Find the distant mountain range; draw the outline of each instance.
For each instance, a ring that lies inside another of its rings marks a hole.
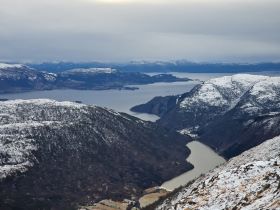
[[[184,159],[191,153],[185,146],[191,139],[156,125],[125,114],[119,113],[108,109],[69,102],[60,102],[44,99],[36,99],[34,100],[13,100],[0,103],[0,209],[77,209],[79,204],[89,204],[108,198],[119,200],[126,198],[132,199],[140,195],[145,188],[158,185],[194,167]]]
[[[92,89],[96,90],[113,89],[135,89],[135,87],[126,87],[129,85],[134,85],[149,84],[159,82],[189,81],[191,79],[185,78],[178,78],[168,74],[163,74],[152,76],[136,72],[123,72],[110,68],[87,68],[73,69],[56,73],[44,71],[38,71],[35,69],[25,65],[17,64],[0,64],[0,93],[8,93],[28,91],[39,90],[64,89],[76,89],[83,90]]]
[[[253,64],[223,63],[197,63],[185,61],[163,62],[149,62],[143,61],[141,62],[117,63],[86,62],[82,63],[67,62],[45,63],[33,64],[35,63],[28,63],[27,65],[42,71],[56,72],[60,72],[76,68],[111,68],[119,70],[125,72],[182,72],[205,73],[225,73],[227,72],[232,73],[249,72],[272,71],[280,71],[280,63],[261,63]]]
[[[157,97],[146,104],[133,107],[131,111],[155,114],[161,117],[157,122],[161,125],[188,135],[194,136],[204,143],[210,146],[225,157],[228,158],[235,156],[248,149],[261,143],[267,139],[271,138],[280,134],[280,77],[276,77],[260,76],[244,74],[238,74],[236,75],[223,77],[209,80],[195,87],[189,92],[178,96],[162,97]]]

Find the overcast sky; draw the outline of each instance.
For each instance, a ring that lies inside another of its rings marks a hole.
[[[175,60],[184,59],[192,61],[217,62],[247,62],[280,61],[280,0],[275,0],[0,0],[0,60],[11,61],[96,61],[116,61],[120,62],[134,60]]]

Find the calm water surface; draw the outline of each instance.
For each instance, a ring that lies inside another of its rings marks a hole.
[[[159,118],[155,115],[134,113],[129,110],[133,106],[148,102],[150,100],[156,96],[162,96],[182,94],[182,93],[187,92],[192,89],[196,85],[200,83],[196,81],[191,81],[189,82],[160,83],[151,84],[147,85],[142,85],[134,86],[140,88],[137,90],[97,90],[61,90],[39,91],[11,94],[0,94],[0,98],[15,99],[31,99],[46,98],[53,99],[59,101],[82,101],[82,103],[92,105],[92,104],[97,105],[103,107],[107,107],[116,110],[120,112],[124,112],[135,116],[144,120],[154,121]]]
[[[194,165],[194,169],[183,174],[169,181],[165,182],[162,186],[164,188],[168,190],[173,190],[181,186],[185,185],[190,181],[198,177],[202,174],[208,172],[217,166],[225,162],[224,158],[216,154],[212,149],[205,145],[197,141],[194,141],[186,145],[190,148],[191,152],[190,156],[186,160]]]

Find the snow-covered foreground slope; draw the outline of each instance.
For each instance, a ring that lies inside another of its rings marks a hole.
[[[164,201],[161,205],[157,207],[157,210],[166,210],[207,209],[211,210],[226,209],[242,209],[246,210],[267,209],[280,209],[280,136],[270,139],[260,145],[245,152],[238,156],[233,158],[228,162],[209,173],[200,177],[191,184],[181,190],[174,196]]]
[[[191,164],[187,163],[185,159],[189,152],[185,145],[188,139],[175,133],[149,122],[146,122],[134,117],[96,106],[90,106],[69,102],[61,102],[45,99],[37,99],[35,100],[17,100],[0,102],[0,209],[73,209],[78,203],[85,204],[110,198],[115,199],[131,198],[141,194],[145,188],[161,183],[192,168]]]

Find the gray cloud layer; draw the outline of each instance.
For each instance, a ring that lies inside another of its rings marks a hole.
[[[152,0],[146,2],[139,0],[135,3],[102,3],[90,0],[0,0],[0,60],[7,60],[36,61],[59,60],[86,61],[95,60],[106,61],[149,60],[164,60],[185,59],[197,61],[247,62],[264,61],[280,61],[280,0],[181,0],[165,1],[158,0],[153,5]]]

